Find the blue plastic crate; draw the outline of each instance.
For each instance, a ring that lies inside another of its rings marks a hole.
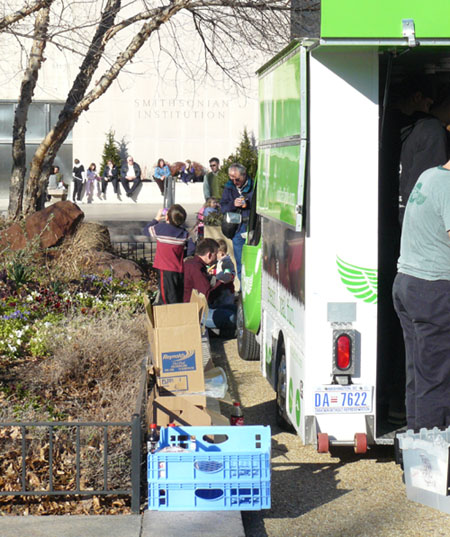
[[[179,427],[161,429],[161,436],[157,451],[148,455],[148,482],[196,483],[201,482],[253,482],[259,480],[270,480],[270,427],[258,426],[230,427]],[[168,447],[185,449],[181,452],[165,452],[158,451]]]
[[[206,511],[235,510],[256,510],[267,509],[271,508],[270,481],[258,481],[243,483],[186,483],[182,484],[170,483],[148,483],[148,510],[185,511],[199,510]]]

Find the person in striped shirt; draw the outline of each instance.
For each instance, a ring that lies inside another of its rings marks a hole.
[[[195,251],[195,245],[184,226],[186,218],[186,210],[180,205],[174,204],[168,210],[160,209],[156,217],[144,227],[144,234],[157,241],[156,252],[153,267],[157,269],[158,273],[159,298],[155,304],[169,304],[183,302],[184,278],[183,280],[184,265],[183,261],[185,256],[193,255]]]

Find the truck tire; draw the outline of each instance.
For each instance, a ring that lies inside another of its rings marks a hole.
[[[280,352],[280,358],[278,363],[277,378],[276,389],[277,423],[279,427],[288,432],[296,432],[290,421],[286,411],[287,380],[286,369],[286,362],[284,344]]]
[[[245,328],[244,319],[244,315],[242,303],[242,297],[240,297],[238,303],[236,320],[237,330],[237,342],[239,355],[243,360],[250,361],[255,361],[260,359],[260,345],[256,340],[256,336]]]

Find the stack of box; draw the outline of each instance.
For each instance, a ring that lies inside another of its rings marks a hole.
[[[194,293],[191,302],[187,303],[153,306],[146,299],[145,304],[147,317],[149,341],[152,359],[151,372],[156,382],[148,398],[147,413],[149,423],[156,423],[158,427],[165,427],[171,423],[194,426],[229,423],[224,417],[206,407],[204,372],[201,329],[200,322],[206,311],[207,305],[204,296]]]
[[[162,428],[159,443],[155,452],[148,455],[148,508],[152,510],[182,511],[199,510],[209,511],[228,510],[257,510],[270,508],[270,446],[271,438],[270,427],[266,426],[180,427]]]

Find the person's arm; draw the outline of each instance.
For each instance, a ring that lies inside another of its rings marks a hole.
[[[234,199],[232,195],[232,189],[228,188],[225,188],[223,192],[220,204],[222,214],[225,214],[227,212],[234,212],[238,209],[237,208],[234,203]]]
[[[203,192],[205,200],[206,201],[210,196],[211,198],[211,191],[209,181],[209,174],[207,174],[204,176],[203,185]]]
[[[156,167],[154,171],[154,174],[153,174],[155,178],[160,179],[161,179],[161,175],[162,169],[160,167]]]
[[[193,240],[189,237],[186,244],[186,257],[189,257],[194,255],[195,253],[195,244]]]
[[[159,221],[155,218],[147,224],[146,225],[143,229],[143,234],[147,236],[148,237],[152,237],[156,236],[151,232],[151,228],[153,228]]]
[[[140,164],[134,163],[134,168],[136,179],[141,179],[141,169],[139,165]]]

